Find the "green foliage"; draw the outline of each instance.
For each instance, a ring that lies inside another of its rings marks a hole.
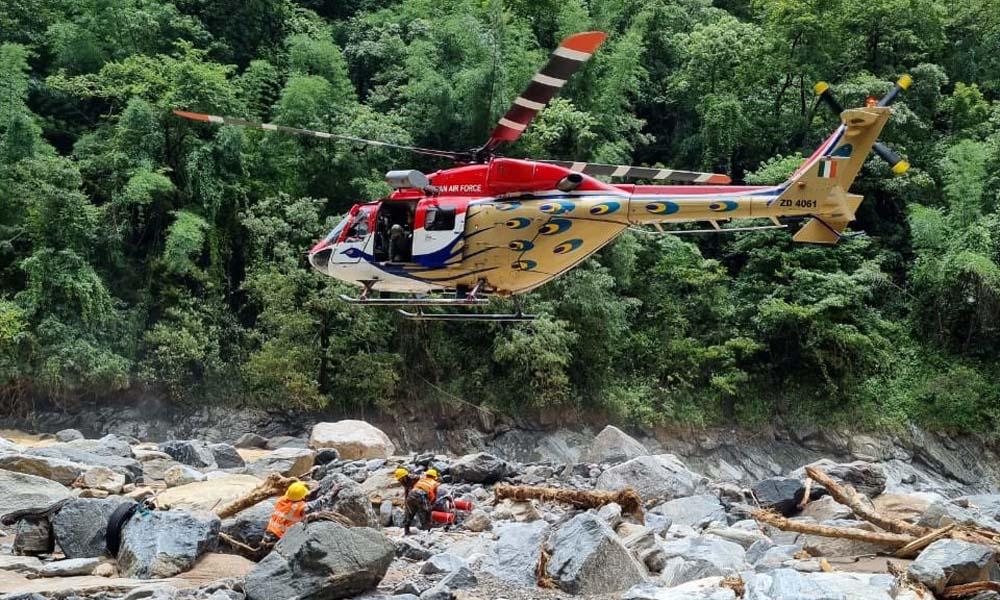
[[[391,409],[399,402],[471,402],[514,412],[524,407],[601,412],[644,425],[766,422],[773,417],[895,428],[910,420],[949,430],[1000,431],[1000,358],[1000,156],[1000,5],[997,0],[748,0],[565,0],[349,0],[95,0],[39,2],[0,2],[0,398],[97,396],[139,387],[179,402],[247,401],[271,408]],[[762,186],[785,181],[837,122],[814,102],[812,83],[827,78],[846,107],[883,93],[906,70],[916,82],[900,99],[882,138],[914,166],[906,177],[894,178],[878,159],[868,161],[852,191],[867,196],[853,228],[869,233],[827,248],[793,244],[787,230],[678,238],[626,234],[591,259],[522,300],[541,319],[522,325],[412,324],[387,311],[358,310],[336,299],[354,291],[310,270],[305,252],[352,204],[386,196],[385,171],[406,166],[432,172],[444,163],[380,148],[180,121],[170,113],[177,108],[270,121],[401,143],[460,149],[478,146],[563,36],[588,29],[607,31],[608,40],[507,154],[727,171],[739,183]]]

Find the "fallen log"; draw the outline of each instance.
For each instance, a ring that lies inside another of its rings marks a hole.
[[[271,472],[262,483],[249,493],[217,509],[214,513],[221,519],[228,518],[273,496],[284,494],[289,485],[299,480],[295,478],[285,477],[275,472]]]
[[[232,547],[245,553],[248,558],[257,556],[259,549],[243,543],[224,533],[219,533],[219,539]]]
[[[813,466],[807,466],[805,470],[810,479],[814,480],[823,486],[837,502],[848,507],[860,518],[886,531],[898,534],[905,534],[917,537],[924,536],[930,532],[927,528],[886,517],[864,503],[861,498],[853,488],[841,486],[823,471]]]
[[[925,548],[932,543],[949,535],[955,527],[955,523],[933,531],[898,549],[894,555],[900,558],[910,558],[914,557]]]
[[[597,490],[583,490],[525,486],[519,486],[497,485],[494,490],[496,500],[511,499],[517,501],[535,500],[560,502],[579,508],[598,508],[611,503],[616,503],[621,506],[623,514],[632,516],[637,519],[640,523],[644,523],[643,501],[636,491],[631,488],[625,488],[616,492]]]
[[[771,525],[783,531],[789,531],[806,534],[868,542],[898,548],[915,541],[915,537],[905,534],[867,531],[859,528],[843,527],[837,527],[810,522],[796,521],[783,517],[771,511],[760,509],[751,511],[751,517],[759,522]]]
[[[346,527],[352,527],[354,526],[351,520],[339,512],[327,510],[309,514],[304,519],[304,523],[311,523],[317,521],[330,521],[338,523]]]
[[[1000,592],[1000,582],[990,581],[982,581],[951,586],[945,588],[940,596],[945,599],[952,599],[969,597],[984,591],[989,591]]]

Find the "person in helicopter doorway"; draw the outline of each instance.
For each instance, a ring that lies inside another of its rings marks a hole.
[[[414,518],[419,518],[422,529],[426,531],[430,529],[431,523],[431,510],[437,499],[440,484],[438,480],[439,476],[438,471],[434,468],[430,468],[424,474],[413,486],[406,496],[405,502],[404,535],[410,535],[410,526]]]

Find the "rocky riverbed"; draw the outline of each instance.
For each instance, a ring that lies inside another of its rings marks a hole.
[[[840,486],[855,490],[863,507],[919,531],[1000,531],[997,465],[991,450],[972,439],[952,439],[915,430],[884,437],[811,430],[749,435],[700,432],[668,440],[647,434],[633,437],[616,428],[534,431],[480,426],[465,433],[468,454],[454,454],[436,443],[414,452],[413,437],[357,420],[312,425],[307,435],[275,428],[264,435],[218,427],[205,439],[171,439],[160,432],[142,439],[123,432],[88,438],[72,428],[45,435],[0,432],[0,515],[11,515],[0,528],[0,599],[46,598],[266,600],[359,598],[408,600],[570,598],[619,598],[633,600],[913,599],[954,593],[962,584],[1000,579],[994,538],[975,543],[942,535],[905,558],[885,558],[901,545],[783,531],[751,517],[760,507],[798,523],[881,532],[805,476],[806,465],[817,466]],[[275,497],[222,519],[226,505],[258,488],[270,473],[303,479],[321,490],[339,486],[334,518],[296,525],[266,558],[240,556],[260,543]],[[451,526],[402,536],[401,490],[391,475],[398,465],[416,471],[434,467],[442,473],[444,491],[473,505]],[[603,501],[590,509],[556,501],[498,499],[498,486],[596,492],[633,489],[642,500],[641,510]],[[995,592],[978,591],[977,599],[1000,598]]]

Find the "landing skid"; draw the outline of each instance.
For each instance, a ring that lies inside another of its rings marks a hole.
[[[484,313],[425,313],[419,309],[415,312],[409,312],[398,308],[397,312],[407,319],[417,321],[474,321],[497,322],[524,322],[531,321],[537,318],[537,315],[532,314],[516,313],[500,314]]]
[[[339,298],[344,302],[356,305],[391,307],[413,307],[454,306],[477,306],[489,304],[489,298],[368,298],[364,296],[357,298],[351,297],[340,293]]]

